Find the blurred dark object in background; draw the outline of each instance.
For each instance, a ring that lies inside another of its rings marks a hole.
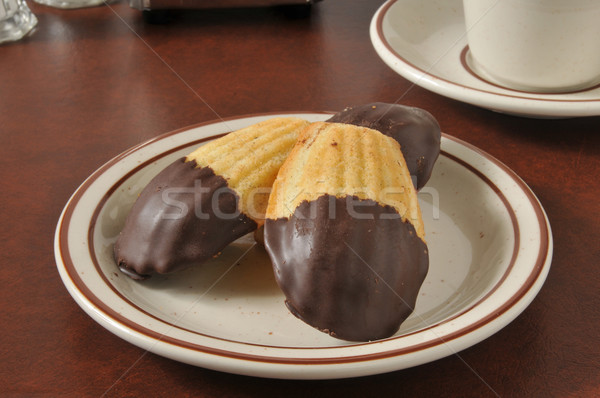
[[[266,7],[280,7],[289,17],[309,17],[312,4],[322,0],[129,0],[129,4],[132,8],[142,10],[145,21],[149,23],[161,24],[169,22],[169,11],[174,10],[217,9],[220,8],[243,8]]]

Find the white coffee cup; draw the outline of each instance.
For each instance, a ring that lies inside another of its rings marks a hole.
[[[600,83],[600,0],[463,0],[469,50],[468,63],[475,72],[483,78],[497,84],[519,90],[537,92],[566,92],[580,90]]]

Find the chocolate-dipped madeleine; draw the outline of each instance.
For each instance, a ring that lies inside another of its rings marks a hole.
[[[270,189],[279,169],[296,141],[299,132],[310,123],[298,118],[273,118],[231,133],[203,145],[187,156],[177,160],[155,176],[143,190],[132,208],[114,247],[115,261],[122,272],[135,279],[144,279],[154,273],[170,273],[201,263],[217,255],[232,241],[254,230],[263,223]]]
[[[272,261],[275,277],[286,298],[286,305],[293,314],[310,325],[337,338],[354,341],[367,341],[385,338],[395,334],[403,321],[412,313],[420,287],[428,271],[428,250],[424,238],[424,229],[415,189],[397,141],[372,129],[345,124],[319,122],[312,124],[300,133],[298,141],[280,170],[269,199],[264,232],[265,246]]]
[[[371,128],[391,137],[398,141],[414,183],[415,187],[419,190],[426,184],[430,177],[440,151],[441,133],[440,126],[434,117],[423,109],[395,104],[377,102],[358,106],[349,107],[331,117],[328,122],[346,123]]]

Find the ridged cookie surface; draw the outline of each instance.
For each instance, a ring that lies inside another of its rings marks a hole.
[[[440,127],[436,119],[428,112],[419,108],[401,105],[377,102],[363,105],[349,107],[331,117],[328,122],[346,123],[371,128],[395,139],[399,144],[416,188],[421,189],[429,179],[440,151],[441,137]]]
[[[296,145],[289,154],[288,160],[284,163],[274,184],[267,210],[267,219],[288,218],[301,202],[314,200],[325,194],[337,197],[355,196],[360,199],[371,199],[381,204],[393,207],[403,219],[412,223],[419,237],[424,238],[424,228],[414,186],[399,145],[395,140],[369,128],[337,123],[316,122],[312,124],[301,132]]]
[[[314,123],[302,132],[296,145],[280,170],[270,198],[264,230],[265,246],[271,258],[276,280],[286,297],[286,305],[293,314],[310,325],[337,338],[354,341],[368,341],[386,338],[396,333],[403,321],[412,313],[420,287],[428,271],[428,252],[415,190],[397,142],[375,130],[344,124]]]
[[[210,167],[216,175],[223,177],[227,182],[228,187],[238,195],[240,211],[255,221],[259,225],[263,224],[270,190],[280,168],[296,141],[300,131],[310,123],[300,118],[284,117],[279,117],[266,120],[231,133],[217,140],[212,141],[200,147],[186,157],[186,161],[195,161],[198,167]]]

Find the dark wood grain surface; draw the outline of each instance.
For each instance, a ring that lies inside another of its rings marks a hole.
[[[173,15],[169,25],[151,25],[125,3],[88,9],[64,11],[29,3],[39,20],[37,31],[27,39],[0,47],[0,174],[2,202],[0,209],[0,326],[0,396],[166,396],[265,397],[397,396],[452,397],[600,397],[600,271],[600,184],[600,117],[542,121],[504,115],[448,99],[413,85],[389,69],[375,53],[368,35],[369,20],[383,1],[353,0],[327,0],[314,6],[311,18],[293,18],[278,9],[238,10],[213,10]],[[146,352],[113,335],[87,316],[68,294],[57,272],[53,255],[53,236],[60,212],[77,186],[104,162],[133,145],[163,133],[197,123],[244,114],[279,111],[336,111],[353,104],[394,101],[427,109],[434,114],[445,132],[470,142],[504,162],[532,188],[549,215],[555,243],[552,269],[541,292],[523,314],[495,335],[457,355],[406,370],[362,378],[319,381],[270,380],[228,374],[190,366]]]

